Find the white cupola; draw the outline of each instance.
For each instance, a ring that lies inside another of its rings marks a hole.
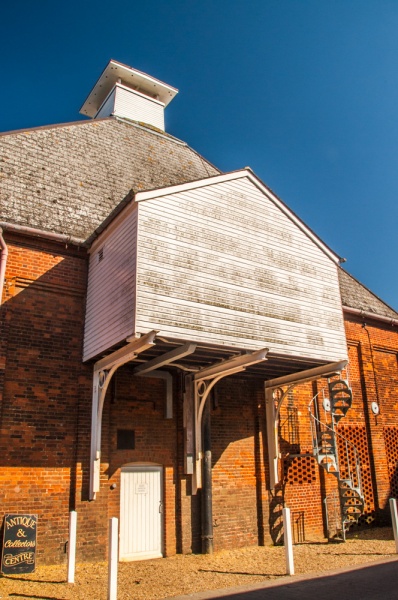
[[[164,109],[177,94],[178,90],[148,75],[116,61],[110,60],[79,112],[94,119],[111,116],[122,117],[152,125],[159,129],[164,130]]]

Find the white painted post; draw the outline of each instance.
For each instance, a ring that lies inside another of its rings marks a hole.
[[[390,506],[392,522],[394,538],[395,542],[396,549],[396,553],[398,553],[398,521],[397,504],[396,499],[392,498],[390,498],[389,502]]]
[[[69,533],[68,550],[68,554],[67,583],[75,583],[75,573],[76,551],[76,543],[77,535],[76,537],[77,525],[77,511],[71,511],[69,517]]]
[[[109,520],[109,546],[108,569],[108,593],[107,600],[117,600],[117,580],[118,558],[118,519],[114,517]]]
[[[284,541],[286,561],[286,571],[288,575],[294,575],[294,569],[293,546],[292,534],[291,523],[291,516],[289,508],[284,508],[283,511]]]

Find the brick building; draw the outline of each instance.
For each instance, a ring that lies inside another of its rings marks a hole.
[[[95,560],[106,555],[108,517],[120,517],[120,557],[125,560],[246,545],[276,541],[281,537],[280,506],[292,507],[296,540],[340,528],[342,495],[348,496],[348,515],[363,522],[383,522],[389,497],[397,493],[397,437],[395,388],[397,384],[398,314],[339,267],[339,258],[248,169],[223,174],[186,144],[164,131],[164,110],[178,90],[124,65],[111,60],[81,109],[91,120],[0,134],[1,284],[0,390],[1,514],[22,512],[38,514],[38,548],[41,561],[58,562],[65,559],[69,510],[78,511],[78,557]],[[341,482],[351,476],[351,486],[344,491]],[[354,452],[361,458],[358,480]],[[344,419],[331,418],[332,413],[344,414]]]

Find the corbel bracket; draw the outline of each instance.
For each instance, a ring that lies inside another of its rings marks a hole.
[[[192,493],[196,494],[198,489],[202,488],[202,460],[203,456],[202,435],[202,422],[204,407],[211,391],[219,380],[230,375],[242,372],[249,366],[266,360],[267,348],[250,353],[240,355],[204,368],[186,377],[184,403],[184,423],[186,435],[185,451],[186,455],[185,467],[187,473],[192,474]]]
[[[101,359],[94,364],[93,379],[92,408],[91,435],[90,478],[90,485],[89,496],[90,500],[94,500],[96,495],[100,488],[100,469],[102,416],[106,393],[112,377],[118,368],[126,363],[135,359],[137,355],[154,345],[154,341],[158,332],[152,331],[139,338],[137,338],[122,348]]]

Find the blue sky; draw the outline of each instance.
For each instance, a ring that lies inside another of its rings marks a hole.
[[[180,89],[180,93],[166,110],[166,130],[184,140],[224,171],[248,166],[304,220],[336,253],[347,258],[346,269],[385,301],[398,310],[397,248],[398,196],[398,0],[159,0],[104,2],[28,0],[2,5],[0,27],[2,93],[0,100],[0,132],[81,119],[77,112],[110,57],[146,72]]]

